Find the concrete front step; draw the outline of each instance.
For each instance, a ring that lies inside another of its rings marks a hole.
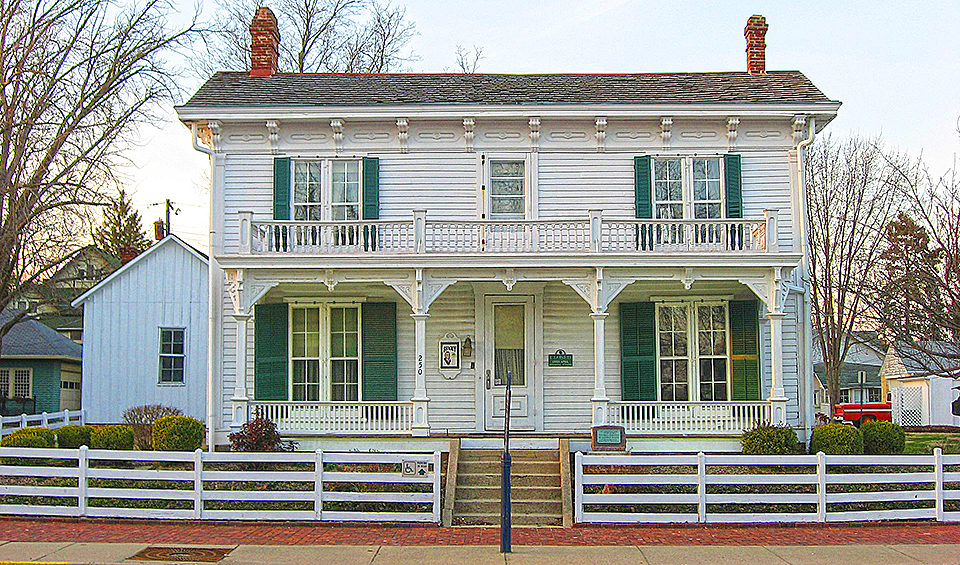
[[[518,461],[514,460],[511,465],[511,475],[536,474],[559,474],[560,470],[560,466],[559,461]],[[458,473],[474,474],[481,473],[501,473],[501,463],[497,461],[473,461],[460,459],[458,466]]]
[[[512,486],[511,491],[513,500],[561,500],[562,494],[561,490],[555,487],[520,487]],[[482,499],[495,500],[499,501],[500,497],[500,486],[481,486],[457,485],[456,500],[465,500]]]
[[[548,461],[555,462],[559,460],[558,450],[515,450],[511,452],[511,457],[513,462],[522,461]],[[496,450],[460,450],[460,461],[491,461],[500,462],[502,455],[502,451]]]
[[[561,484],[561,478],[559,474],[519,474],[511,473],[511,483],[513,487],[552,487],[559,488]],[[458,473],[457,482],[458,490],[460,486],[500,486],[501,475],[498,471],[497,473],[467,473],[469,474]]]
[[[561,516],[562,512],[561,501],[557,500],[513,500],[511,505],[513,515],[552,515]],[[454,516],[473,514],[498,514],[500,510],[500,499],[489,500],[479,499],[477,500],[456,500],[454,511]]]
[[[511,523],[515,526],[542,526],[561,525],[563,518],[559,515],[518,515],[514,513],[511,516]],[[455,523],[461,525],[500,525],[500,520],[499,511],[494,514],[487,513],[479,514],[469,514],[455,515]]]

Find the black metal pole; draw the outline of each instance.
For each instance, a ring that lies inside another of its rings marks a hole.
[[[509,449],[510,419],[512,372],[508,370],[505,394],[504,421],[504,449],[502,459],[501,494],[501,528],[500,553],[511,553],[511,531],[512,527],[511,520],[511,487],[510,483],[511,467],[511,457]]]
[[[172,206],[170,199],[166,199],[165,204],[165,231],[164,236],[170,235],[171,231],[171,225],[170,227],[171,219],[171,215],[170,213]]]

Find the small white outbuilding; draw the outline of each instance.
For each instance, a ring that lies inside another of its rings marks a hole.
[[[176,236],[168,235],[73,301],[73,306],[83,305],[82,407],[87,411],[87,420],[92,423],[118,423],[127,408],[148,404],[160,404],[179,408],[187,415],[203,420],[205,416],[208,309],[208,258]]]

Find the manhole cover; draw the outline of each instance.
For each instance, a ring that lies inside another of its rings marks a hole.
[[[224,558],[232,549],[210,548],[163,547],[147,547],[130,558],[131,560],[154,561],[181,562],[217,562]]]

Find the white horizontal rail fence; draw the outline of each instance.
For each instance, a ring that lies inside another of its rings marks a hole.
[[[681,455],[661,456],[576,453],[575,469],[575,519],[579,523],[697,522],[701,523],[744,522],[824,522],[923,519],[942,521],[960,521],[960,455],[944,455],[938,447],[932,455],[837,456],[824,454],[775,456],[721,455]]]
[[[281,433],[328,434],[348,434],[402,435],[411,433],[413,421],[413,403],[408,401],[395,401],[391,402],[254,402],[250,404],[251,415],[259,414],[273,421]]]
[[[623,254],[689,252],[753,253],[778,251],[777,240],[766,235],[777,231],[777,217],[767,210],[763,219],[603,219],[599,211],[591,211],[586,219],[517,220],[469,220],[427,219],[424,211],[415,211],[411,220],[315,221],[287,220],[253,221],[252,212],[240,212],[240,254],[271,254],[346,255],[425,253],[615,253]]]
[[[69,425],[84,425],[86,422],[85,410],[63,411],[49,414],[45,412],[31,415],[23,414],[15,416],[7,416],[0,418],[0,437],[5,436],[14,432],[19,429],[30,427],[44,427],[50,429],[54,429]]]
[[[769,420],[769,403],[762,401],[740,402],[696,402],[612,401],[608,403],[608,419],[611,424],[623,426],[628,434],[705,433],[727,435],[740,435],[745,431]]]
[[[440,523],[441,453],[336,453],[332,452],[254,453],[159,452],[129,451],[10,448],[0,448],[0,514],[212,520],[302,520]],[[404,475],[399,468],[404,461],[425,464],[422,474]],[[41,486],[22,484],[32,477],[50,484]],[[382,504],[389,504],[391,509],[381,510]]]

